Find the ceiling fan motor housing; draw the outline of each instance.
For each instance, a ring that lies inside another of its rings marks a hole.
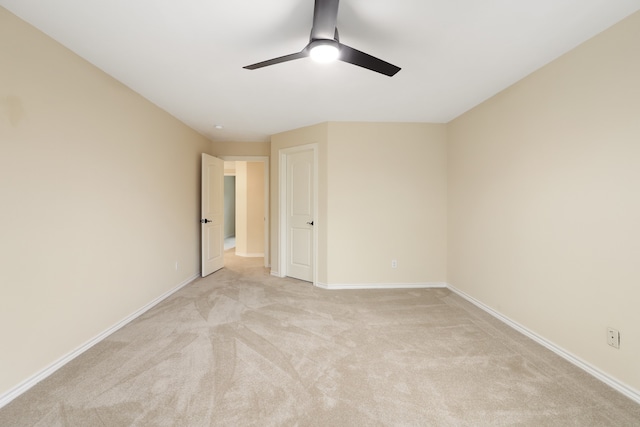
[[[318,62],[330,62],[334,60],[338,59],[340,52],[340,44],[336,40],[322,39],[317,40],[312,40],[308,46],[309,54],[311,58]]]

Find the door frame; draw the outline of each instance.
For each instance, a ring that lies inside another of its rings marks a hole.
[[[270,220],[269,201],[270,197],[269,192],[270,186],[269,179],[270,175],[269,168],[269,156],[218,156],[221,160],[227,161],[263,162],[264,166],[264,210],[265,214],[264,221],[264,266],[268,268],[270,267],[270,225]]]
[[[313,222],[314,220],[313,233],[312,255],[313,263],[313,285],[317,286],[318,269],[317,267],[318,251],[318,149],[318,143],[313,143],[292,147],[279,149],[279,236],[278,251],[279,255],[278,260],[280,277],[287,277],[286,261],[287,257],[287,233],[288,229],[287,202],[287,160],[289,155],[303,151],[312,151],[313,155],[313,166],[314,170],[313,175]]]

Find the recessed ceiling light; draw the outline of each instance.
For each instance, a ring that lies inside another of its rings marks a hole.
[[[223,126],[218,124],[219,125],[215,125],[215,129],[223,129]]]

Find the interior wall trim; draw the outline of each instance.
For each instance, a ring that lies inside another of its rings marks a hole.
[[[403,289],[426,288],[446,288],[447,284],[443,282],[408,283],[387,283],[365,284],[327,284],[318,282],[316,286],[321,288],[330,290],[351,289]]]
[[[0,395],[0,409],[41,381],[45,379],[63,366],[82,354],[115,332],[128,324],[176,292],[195,280],[200,277],[200,271],[175,287],[156,298],[120,321],[56,361],[47,367],[28,378],[6,392]]]
[[[237,251],[236,250],[235,255],[243,257],[264,257],[264,253],[253,253],[239,252]]]
[[[634,401],[640,404],[640,392],[605,373],[592,365],[525,327],[500,313],[476,299],[447,283],[447,287],[456,294],[484,311],[499,320],[545,347],[558,355],[611,387]]]

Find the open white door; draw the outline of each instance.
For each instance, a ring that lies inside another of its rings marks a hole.
[[[286,275],[298,279],[313,282],[314,266],[314,192],[315,188],[314,181],[314,152],[311,148],[306,150],[291,153],[286,156],[286,245]]]
[[[201,216],[201,252],[202,256],[201,267],[202,278],[224,267],[224,160],[202,153]]]

